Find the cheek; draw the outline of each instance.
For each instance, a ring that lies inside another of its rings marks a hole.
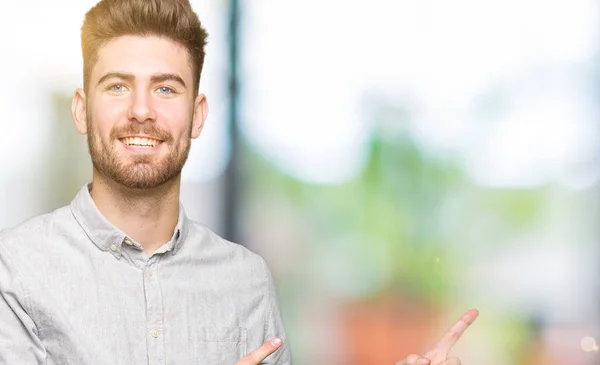
[[[103,137],[108,137],[113,127],[121,121],[126,120],[127,113],[127,108],[125,103],[114,100],[109,101],[102,101],[95,105],[92,112],[93,128]]]
[[[155,109],[157,118],[161,125],[169,126],[168,128],[174,136],[188,135],[191,124],[191,118],[192,116],[188,107],[178,103],[166,103],[168,102],[159,104]]]

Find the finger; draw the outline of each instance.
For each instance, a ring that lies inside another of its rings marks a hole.
[[[239,361],[234,365],[258,365],[266,358],[274,352],[280,347],[282,343],[281,339],[276,337],[266,342],[261,346],[257,349],[247,354]]]
[[[430,365],[430,360],[420,355],[415,354],[411,354],[404,359],[399,362],[396,363],[396,365]]]
[[[448,359],[440,364],[441,365],[461,365],[461,360],[458,358],[448,358]]]
[[[445,359],[447,356],[450,350],[468,327],[472,324],[474,320],[478,317],[479,313],[476,309],[471,309],[464,314],[446,333],[438,343],[429,351],[424,355],[430,359],[434,354]]]

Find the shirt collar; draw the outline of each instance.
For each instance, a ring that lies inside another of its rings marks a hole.
[[[95,245],[103,251],[111,252],[115,257],[120,258],[123,244],[128,241],[130,245],[135,245],[141,248],[140,244],[137,244],[123,232],[107,220],[100,212],[97,208],[90,194],[91,187],[91,183],[83,186],[70,205],[71,212],[82,228]],[[187,235],[189,226],[188,219],[180,202],[178,221],[171,239],[167,244],[165,249],[159,251],[169,251],[174,255],[181,247]]]

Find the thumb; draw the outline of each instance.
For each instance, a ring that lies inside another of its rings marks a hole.
[[[396,363],[395,365],[430,365],[431,361],[427,358],[420,355],[415,354],[411,354],[404,359]]]

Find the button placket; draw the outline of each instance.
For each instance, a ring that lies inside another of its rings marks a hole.
[[[153,257],[148,261],[146,266],[143,271],[143,277],[146,301],[146,311],[148,340],[147,345],[149,364],[164,364],[163,318],[162,299],[158,280],[157,263],[157,257]]]

